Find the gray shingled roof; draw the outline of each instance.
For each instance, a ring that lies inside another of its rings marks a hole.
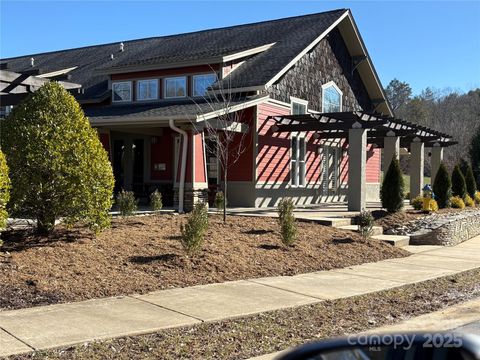
[[[263,85],[279,72],[297,55],[339,18],[347,9],[341,9],[321,13],[203,31],[170,36],[157,37],[128,41],[124,41],[124,52],[119,51],[119,42],[115,43],[39,54],[33,54],[20,57],[1,59],[2,63],[8,63],[8,69],[19,72],[32,69],[30,65],[30,58],[35,57],[35,65],[44,73],[77,66],[78,68],[70,72],[71,76],[70,81],[82,84],[85,93],[80,98],[95,98],[103,96],[107,90],[107,75],[103,75],[99,70],[107,70],[112,67],[119,68],[126,66],[149,64],[162,64],[205,59],[218,56],[223,56],[260,46],[275,43],[271,48],[250,58],[228,77],[230,87],[246,87]],[[114,54],[114,60],[110,59],[110,54]]]
[[[91,107],[85,109],[85,114],[91,121],[100,120],[105,120],[119,117],[138,118],[146,118],[165,119],[179,117],[187,119],[193,119],[198,115],[207,114],[219,110],[245,104],[251,101],[258,100],[266,96],[253,96],[251,97],[242,97],[229,101],[227,105],[220,101],[210,101],[206,99],[199,99],[195,101],[190,99],[186,99],[178,101],[166,101],[133,106],[131,104],[99,107]]]

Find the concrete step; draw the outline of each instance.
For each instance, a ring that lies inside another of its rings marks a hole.
[[[358,227],[358,225],[346,225],[344,226],[338,226],[339,229],[357,232],[359,232]],[[378,235],[382,235],[383,233],[383,228],[380,226],[373,226],[372,229],[372,236]]]
[[[319,224],[332,227],[338,227],[342,226],[351,225],[352,223],[352,219],[350,218],[336,218],[321,217],[317,218],[312,218],[311,220]]]
[[[371,237],[372,239],[388,243],[396,247],[401,247],[409,245],[410,237],[405,235],[385,235],[381,234],[383,235],[375,235]]]

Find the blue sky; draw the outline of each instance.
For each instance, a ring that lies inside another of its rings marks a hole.
[[[44,1],[0,0],[0,57],[8,57],[82,46],[219,27],[324,11],[339,8],[350,8],[352,11],[378,73],[384,86],[395,77],[411,84],[415,94],[428,86],[438,89],[449,87],[455,90],[466,91],[480,86],[480,0],[468,1],[304,1],[177,1],[173,2],[163,1]]]

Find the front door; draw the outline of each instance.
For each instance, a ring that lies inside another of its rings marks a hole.
[[[323,151],[322,164],[322,196],[330,196],[338,194],[339,176],[339,167],[340,153],[341,149],[337,147],[327,146],[323,146],[322,153]]]
[[[145,139],[141,138],[130,138],[127,137],[119,139],[114,139],[113,144],[113,170],[115,178],[115,191],[117,192],[123,189],[133,191],[138,194],[142,194],[144,190],[145,156]]]

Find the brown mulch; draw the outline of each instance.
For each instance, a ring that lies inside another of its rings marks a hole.
[[[0,256],[0,309],[22,308],[39,305],[137,293],[145,293],[155,290],[267,276],[289,275],[336,268],[408,255],[406,251],[379,242],[364,240],[354,233],[311,223],[298,222],[298,239],[293,247],[287,249],[280,244],[277,220],[269,218],[230,216],[226,224],[216,215],[210,217],[209,228],[203,250],[194,257],[186,256],[179,240],[180,234],[179,227],[186,217],[168,214],[156,216],[142,216],[123,219],[115,217],[111,228],[95,237],[87,230],[81,228],[67,229],[60,227],[50,236],[44,237],[22,231],[13,231],[2,234],[5,243],[2,250],[10,252],[8,256]]]
[[[477,269],[458,274],[370,294],[329,301],[324,301],[316,304],[269,312],[232,319],[186,327],[169,329],[151,334],[125,337],[99,342],[90,343],[64,348],[11,357],[10,360],[42,359],[46,360],[61,359],[71,360],[90,359],[94,360],[107,359],[145,359],[149,360],[160,359],[216,359],[229,360],[244,359],[281,350],[313,340],[323,339],[357,333],[442,309],[480,296],[480,270]]]

